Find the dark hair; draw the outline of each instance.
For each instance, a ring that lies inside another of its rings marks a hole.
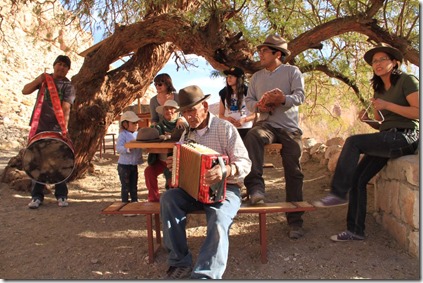
[[[65,55],[59,55],[55,60],[53,64],[54,67],[57,63],[61,62],[67,65],[69,68],[70,70],[71,65],[71,61],[69,57]]]
[[[173,85],[171,77],[166,73],[161,73],[163,74],[158,74],[154,79],[154,83],[164,83],[167,87],[167,89],[168,93],[176,92],[176,90]]]
[[[381,93],[385,92],[385,87],[383,81],[380,76],[379,76],[374,73],[372,79],[370,80],[372,85],[372,87],[375,93]],[[390,75],[390,80],[392,85],[395,86],[402,73],[402,71],[398,69],[399,65],[397,63],[393,68],[393,69]],[[391,61],[392,60],[397,59],[392,55],[388,53],[387,54]]]
[[[240,76],[242,77],[236,77],[236,89],[237,105],[239,110],[241,110],[245,92],[246,86],[244,80],[244,75]],[[226,105],[231,105],[231,99],[233,92],[233,90],[231,86],[227,84],[227,80],[226,82],[226,95],[225,102],[226,100]]]
[[[272,54],[275,54],[277,52],[281,52],[280,60],[283,64],[285,62],[286,56],[282,51],[268,46],[268,47],[272,52]]]

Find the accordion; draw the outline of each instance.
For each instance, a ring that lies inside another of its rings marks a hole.
[[[179,187],[185,191],[196,200],[207,204],[221,202],[225,199],[226,193],[226,176],[219,182],[210,186],[206,185],[204,181],[204,176],[207,171],[218,164],[223,168],[229,161],[228,157],[217,152],[212,149],[200,144],[194,143],[181,144],[177,143],[173,149],[173,159],[172,172],[171,187]]]

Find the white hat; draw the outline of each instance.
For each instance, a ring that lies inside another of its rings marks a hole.
[[[179,109],[179,106],[177,102],[173,100],[168,100],[163,104],[165,105],[156,107],[156,112],[162,115],[163,115],[164,106],[165,107],[172,107],[176,109]]]
[[[120,119],[120,123],[122,123],[123,121],[136,122],[137,122],[141,119],[132,111],[127,111],[123,113]]]

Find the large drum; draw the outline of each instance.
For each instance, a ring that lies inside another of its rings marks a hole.
[[[23,169],[31,179],[39,183],[46,184],[54,184],[61,183],[70,177],[74,169],[75,163],[75,157],[73,147],[70,141],[64,138],[60,132],[40,132],[32,137],[23,155]]]

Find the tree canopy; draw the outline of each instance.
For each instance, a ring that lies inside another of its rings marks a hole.
[[[154,77],[171,58],[182,68],[190,67],[184,55],[193,54],[204,57],[215,70],[221,71],[231,66],[239,66],[249,75],[260,69],[257,59],[256,47],[269,34],[276,33],[287,39],[291,55],[286,59],[287,63],[298,66],[305,75],[307,91],[307,114],[313,116],[312,109],[319,105],[324,107],[326,99],[347,99],[353,103],[363,103],[369,96],[370,90],[368,73],[372,71],[363,60],[363,53],[381,41],[400,49],[404,55],[404,66],[409,69],[419,67],[419,4],[417,0],[388,1],[384,0],[264,0],[260,1],[250,0],[206,0],[202,1],[194,0],[65,0],[64,1],[37,2],[40,14],[47,5],[62,5],[70,12],[56,16],[58,24],[66,25],[77,19],[84,30],[102,32],[104,40],[83,53],[85,60],[78,74],[73,77],[72,81],[77,91],[77,98],[71,113],[70,132],[75,141],[78,167],[76,177],[85,172],[98,144],[112,122],[121,112],[123,108],[145,92]],[[110,64],[124,57],[130,58],[118,68],[111,69]],[[13,0],[13,5],[26,4],[27,0]],[[82,135],[86,138],[82,141],[76,138]]]

